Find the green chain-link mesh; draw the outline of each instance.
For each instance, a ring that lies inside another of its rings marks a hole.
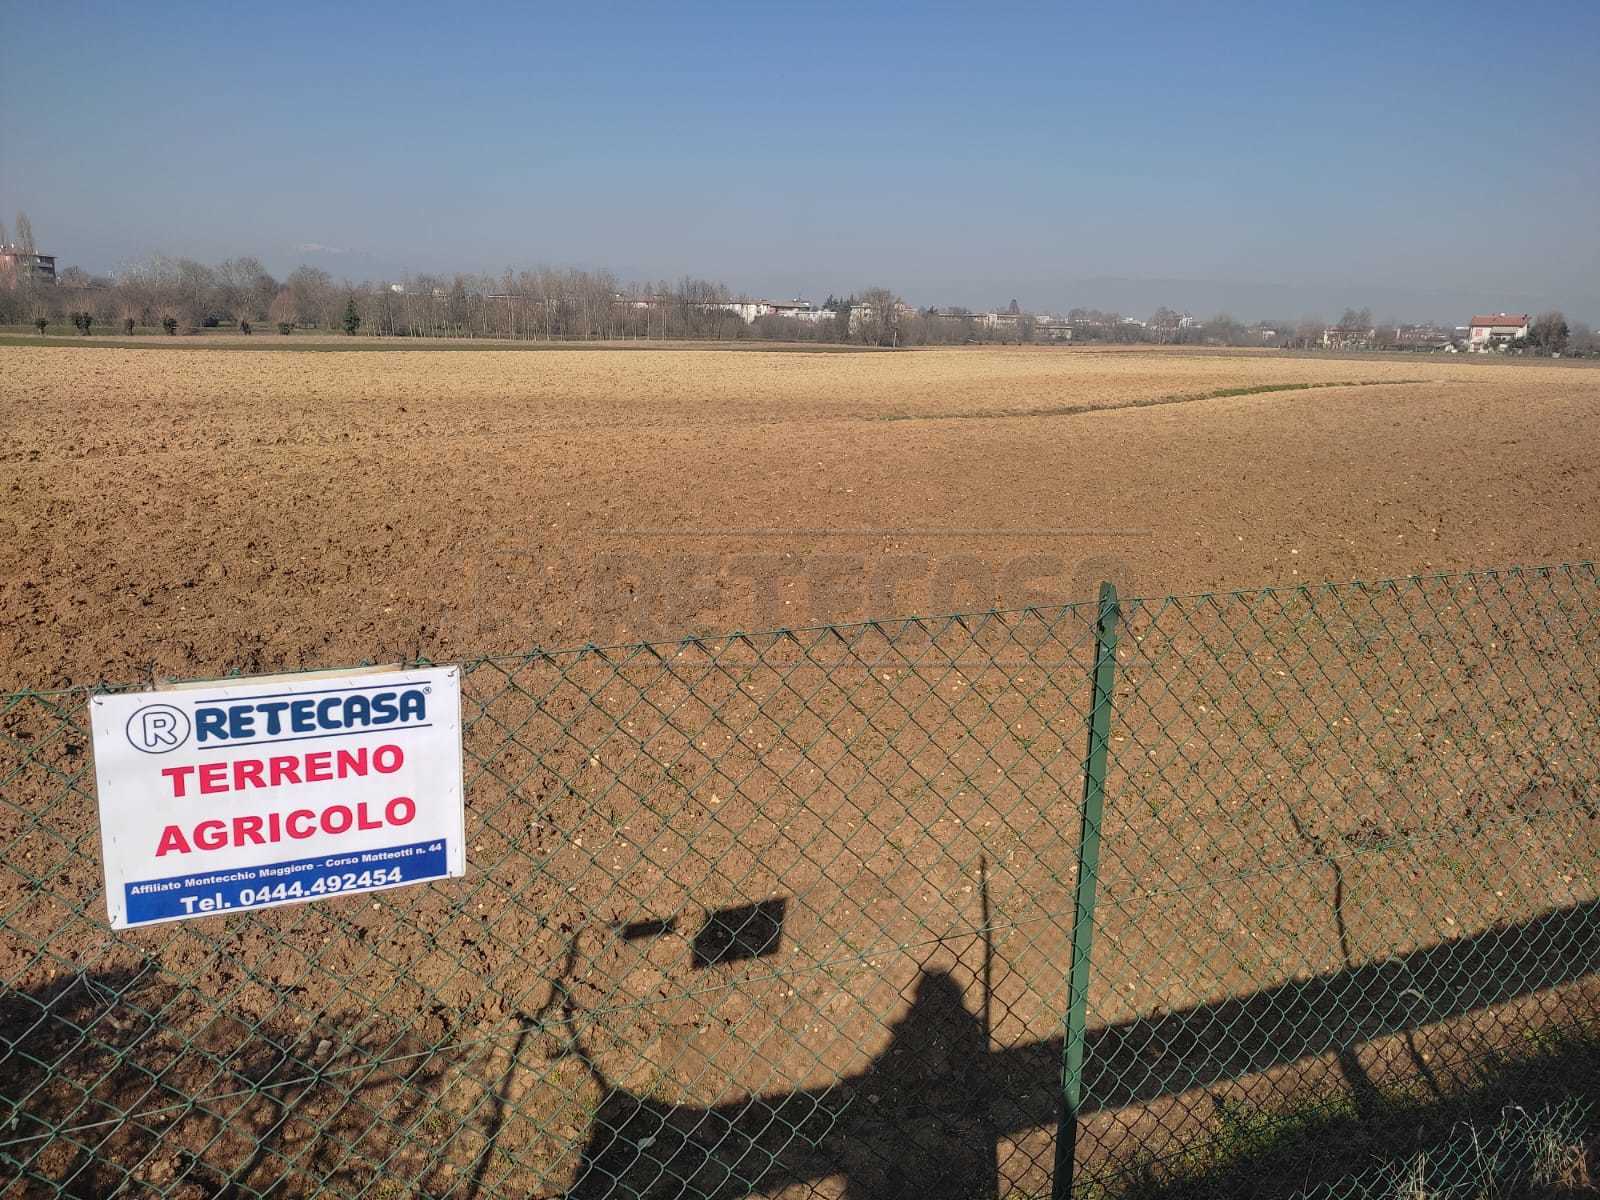
[[[463,880],[113,934],[106,924],[84,690],[0,696],[0,1171],[22,1196],[715,1197],[1000,1197],[1051,1192],[1096,606],[1080,605],[479,659],[462,663],[469,872]],[[1600,950],[1600,582],[1588,565],[1121,602],[1075,1187],[1079,1195],[1287,1194],[1453,1196],[1483,1174],[1542,1179],[1589,1134],[1581,1080],[1593,1087]]]

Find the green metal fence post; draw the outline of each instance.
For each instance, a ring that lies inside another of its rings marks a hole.
[[[1107,581],[1100,588],[1087,749],[1085,758],[1081,829],[1077,865],[1075,912],[1071,940],[1070,980],[1063,1046],[1062,1100],[1058,1124],[1052,1190],[1053,1200],[1068,1200],[1072,1190],[1078,1116],[1082,1095],[1085,1033],[1106,776],[1115,665],[1116,627],[1120,611],[1114,585]]]

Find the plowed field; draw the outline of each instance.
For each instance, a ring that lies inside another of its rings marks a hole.
[[[446,658],[479,652],[1081,597],[1102,574],[1147,594],[1592,556],[1600,521],[1600,373],[1574,365],[1202,353],[1011,349],[845,354],[649,351],[279,353],[15,347],[0,350],[0,685],[35,686],[341,663],[404,653]]]

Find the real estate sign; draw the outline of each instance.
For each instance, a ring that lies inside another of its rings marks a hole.
[[[462,875],[465,870],[459,671],[458,667],[231,679],[146,692],[91,697],[90,706],[107,898],[111,925],[117,928],[294,903]]]

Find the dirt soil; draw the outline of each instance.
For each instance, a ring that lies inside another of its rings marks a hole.
[[[0,713],[0,1026],[3,1153],[28,1194],[134,1194],[600,1195],[955,1196],[1040,1193],[1052,1163],[1092,613],[1052,612],[469,662],[464,678],[470,875],[463,881],[112,935],[106,930],[81,696],[22,696]],[[0,348],[0,688],[39,688],[503,651],[1085,598],[1107,576],[1129,596],[1585,559],[1600,531],[1600,372],[1566,364],[1039,348],[824,354],[636,350],[307,353]],[[1305,1096],[1363,1105],[1426,1081],[1432,1099],[1473,1085],[1477,1065],[1529,1030],[1597,1011],[1596,651],[1593,571],[1461,595],[1435,583],[1352,597],[1130,607],[1121,651],[1081,1164],[1180,1159]]]
[[[960,349],[886,355],[654,351],[278,353],[0,348],[0,687],[34,687],[354,662],[402,653],[445,659],[492,651],[1083,597],[1104,574],[1143,594],[1575,559],[1593,555],[1600,523],[1600,372],[1572,365],[1203,353]],[[1225,397],[1151,407],[1127,406],[1236,388],[1366,383]]]

